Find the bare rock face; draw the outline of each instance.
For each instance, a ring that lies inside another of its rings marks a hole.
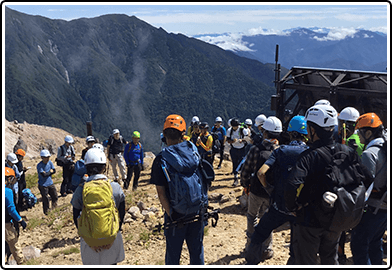
[[[13,152],[15,152],[19,149],[21,149],[25,151],[26,153],[28,148],[28,147],[26,143],[20,138],[22,137],[19,137],[18,140],[13,149]]]

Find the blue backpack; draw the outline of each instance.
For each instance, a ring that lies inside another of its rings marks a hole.
[[[207,185],[201,170],[200,164],[201,160],[200,156],[195,145],[188,141],[184,141],[184,142],[164,148],[162,152],[161,166],[168,181],[171,207],[178,213],[185,216],[192,215],[198,215],[204,207],[206,207],[208,202],[207,191]]]
[[[35,195],[32,193],[30,189],[26,188],[22,190],[22,194],[27,207],[30,208],[31,208],[37,203],[37,199]]]

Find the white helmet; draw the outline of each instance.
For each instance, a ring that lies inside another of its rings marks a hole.
[[[307,111],[305,115],[305,119],[308,123],[312,122],[316,124],[321,127],[329,127],[338,125],[337,113],[334,107],[333,107],[329,105],[315,105],[310,108]]]
[[[98,148],[94,148],[94,147],[87,151],[84,158],[85,164],[85,165],[92,164],[106,164],[106,156],[104,152]]]
[[[267,118],[264,114],[261,114],[257,116],[255,120],[255,125],[258,126],[262,125]]]
[[[316,101],[314,105],[330,105],[330,102],[328,100],[322,99],[320,100],[317,101],[317,103]]]
[[[96,148],[102,150],[100,151],[104,152],[104,148],[102,144],[96,143],[92,146],[92,148]]]
[[[262,126],[264,130],[266,130],[270,132],[275,132],[279,133],[282,132],[282,124],[281,120],[274,116],[269,116],[264,122],[263,126]]]
[[[9,153],[7,156],[7,160],[14,164],[18,163],[18,160],[16,154],[12,153]]]
[[[355,108],[351,107],[345,107],[340,113],[338,117],[339,120],[355,122],[359,118],[360,114]]]
[[[198,117],[199,116],[193,116],[193,119],[192,117],[191,123],[199,122],[200,121]]]
[[[86,137],[86,141],[87,143],[90,142],[95,142],[95,140],[94,136],[90,136],[92,135]]]
[[[119,133],[120,133],[119,129],[114,129],[112,133],[113,135]]]
[[[244,123],[247,125],[252,125],[252,120],[250,119],[246,119]]]
[[[216,116],[215,122],[223,122],[222,118],[218,116],[217,118]]]
[[[73,140],[72,136],[69,135],[65,136],[65,140],[64,138],[65,142],[71,143],[74,143],[74,138]]]
[[[49,151],[47,149],[43,149],[40,153],[40,156],[43,157],[50,157],[51,156]]]

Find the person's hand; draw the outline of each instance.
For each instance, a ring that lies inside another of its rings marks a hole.
[[[21,225],[24,230],[27,226],[26,222],[23,220],[19,222]]]

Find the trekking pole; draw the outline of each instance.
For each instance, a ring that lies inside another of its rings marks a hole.
[[[159,232],[162,230],[168,229],[172,227],[176,227],[181,226],[195,222],[201,220],[202,217],[204,221],[210,219],[208,218],[213,218],[212,223],[212,227],[216,227],[219,217],[218,213],[220,213],[220,208],[209,212],[207,210],[203,215],[197,214],[199,215],[192,216],[187,218],[169,222],[162,224],[160,223],[154,227],[153,232]]]

